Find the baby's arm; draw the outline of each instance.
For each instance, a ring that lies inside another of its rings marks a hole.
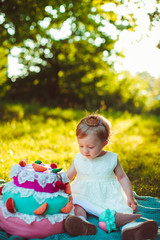
[[[74,165],[74,161],[73,161],[70,167],[67,171],[66,173],[68,178],[71,180],[73,179],[76,174],[77,173]]]
[[[136,210],[137,206],[137,202],[134,197],[133,194],[131,184],[128,177],[124,171],[120,164],[119,159],[117,161],[117,165],[115,169],[114,168],[114,172],[118,181],[119,181],[127,197],[127,203],[129,207],[131,207],[133,211]]]

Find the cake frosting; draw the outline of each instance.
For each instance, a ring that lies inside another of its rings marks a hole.
[[[73,205],[69,182],[70,181],[63,170],[59,168],[54,164],[44,164],[40,161],[36,161],[35,163],[27,164],[26,159],[17,164],[12,167],[9,175],[12,180],[5,184],[1,192],[2,196],[0,200],[1,219],[0,223],[0,227],[4,228],[6,220],[9,225],[10,219],[11,221],[11,225],[9,229],[3,229],[11,233],[15,232],[15,225],[12,220],[21,221],[21,225],[23,226],[23,233],[19,228],[17,234],[18,235],[24,237],[30,238],[37,237],[41,238],[42,234],[36,230],[36,227],[38,230],[38,225],[43,226],[45,230],[45,236],[43,231],[43,237],[49,236],[50,234],[63,232],[63,221],[69,214],[73,214]],[[55,228],[50,232],[46,232],[46,228],[48,223]],[[28,232],[32,224],[32,231]],[[34,231],[33,224],[35,225],[35,233]],[[37,235],[35,236],[36,231]]]

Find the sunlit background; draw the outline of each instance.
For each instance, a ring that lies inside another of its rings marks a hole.
[[[9,170],[12,165],[27,157],[30,161],[41,160],[49,163],[54,162],[65,170],[69,167],[78,149],[75,133],[76,127],[81,118],[85,116],[85,108],[89,113],[97,110],[111,122],[113,132],[110,144],[105,146],[106,150],[118,153],[120,157],[121,163],[132,182],[134,191],[141,195],[149,195],[160,197],[160,163],[159,159],[160,153],[160,66],[160,4],[158,0],[71,0],[67,1],[47,0],[40,1],[20,0],[9,1],[3,0],[0,4],[0,119],[0,178],[9,180]]]
[[[68,107],[77,107],[101,109],[116,108],[116,110],[125,110],[139,113],[144,112],[158,112],[160,107],[160,91],[158,87],[160,84],[160,72],[159,68],[160,56],[160,35],[159,30],[160,26],[160,5],[159,1],[145,1],[137,0],[131,1],[127,0],[123,1],[115,0],[111,2],[107,0],[79,1],[81,0],[65,3],[49,2],[45,0],[41,5],[31,4],[29,0],[25,2],[21,1],[15,2],[11,7],[5,0],[0,16],[0,25],[2,29],[0,49],[3,59],[0,66],[1,74],[0,82],[1,90],[0,95],[3,99],[7,99],[12,101],[35,102],[41,104],[51,104],[55,106]]]
[[[115,46],[120,49],[124,49],[124,53],[125,57],[120,63],[116,63],[115,66],[118,71],[125,70],[129,70],[133,74],[140,72],[149,72],[152,76],[156,77],[160,76],[160,50],[158,46],[160,38],[160,24],[158,21],[151,30],[150,25],[149,18],[147,14],[154,11],[156,1],[145,0],[145,4],[142,8],[138,8],[133,4],[130,5],[130,11],[134,13],[134,14],[137,19],[137,27],[135,28],[135,32],[129,32],[125,31],[121,34],[119,42]]]
[[[115,48],[119,51],[123,51],[124,58],[120,59],[117,59],[114,65],[116,70],[119,72],[125,70],[129,71],[133,75],[139,72],[147,72],[154,77],[160,76],[160,49],[157,47],[160,39],[160,23],[157,22],[150,30],[150,23],[149,18],[147,14],[151,13],[155,10],[156,0],[147,0],[142,2],[142,4],[137,6],[136,4],[131,1],[128,8],[124,7],[119,8],[116,10],[115,5],[112,3],[103,5],[103,9],[108,11],[110,10],[117,11],[119,13],[122,12],[133,13],[136,20],[137,27],[135,28],[134,32],[130,32],[125,29],[120,35],[119,41],[115,44]],[[18,64],[18,60],[16,56],[21,51],[16,47],[12,49],[12,53],[15,57],[11,56],[8,57],[8,62],[9,66],[8,73],[10,77],[20,74],[20,69],[24,66]],[[70,36],[71,33],[70,28],[70,21],[66,21],[60,30],[53,29],[49,32],[55,37],[56,40],[63,39]],[[116,35],[116,31],[110,25],[106,26],[106,31],[110,32],[111,35]],[[45,19],[45,20],[41,22],[41,26],[46,27],[49,25],[50,21],[49,19]],[[102,40],[97,38],[95,44],[99,45]],[[65,11],[62,5],[61,12]],[[50,9],[48,6],[48,12]]]

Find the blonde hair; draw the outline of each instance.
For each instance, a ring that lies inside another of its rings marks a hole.
[[[100,115],[94,114],[92,114],[82,119],[77,126],[76,130],[76,134],[77,138],[81,139],[87,136],[91,133],[95,133],[99,138],[101,140],[108,143],[109,140],[111,136],[111,125],[109,121],[107,119]]]

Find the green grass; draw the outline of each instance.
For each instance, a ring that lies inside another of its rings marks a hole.
[[[0,177],[8,181],[10,168],[14,163],[18,163],[22,159],[27,157],[29,163],[39,159],[46,163],[56,163],[65,170],[67,170],[71,163],[75,155],[78,151],[78,147],[75,135],[76,126],[79,120],[85,116],[85,112],[81,110],[64,109],[33,105],[28,105],[1,103],[0,108],[0,117],[1,121],[0,126],[0,165],[1,169],[0,173]],[[140,195],[148,195],[158,197],[160,197],[160,163],[159,159],[160,153],[160,117],[153,115],[133,115],[127,112],[123,113],[110,110],[109,111],[99,112],[111,121],[113,134],[109,145],[105,147],[105,149],[118,153],[121,164],[128,175],[131,181],[134,191]]]

